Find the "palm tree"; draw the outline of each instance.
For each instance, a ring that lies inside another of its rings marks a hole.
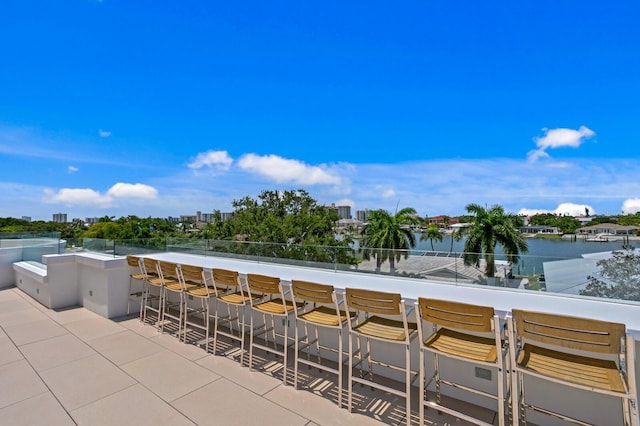
[[[489,210],[477,204],[468,204],[465,209],[474,216],[470,227],[466,231],[467,237],[464,248],[464,264],[469,265],[479,266],[482,254],[486,262],[486,268],[485,273],[487,277],[495,277],[495,248],[497,244],[501,246],[510,264],[518,263],[519,257],[519,252],[526,253],[528,249],[527,243],[517,229],[518,217],[511,214],[506,214],[502,206],[494,205]]]
[[[433,241],[435,240],[441,242],[442,242],[444,237],[442,232],[437,224],[431,223],[427,228],[421,235],[420,240],[421,241],[429,240],[431,245],[431,250],[434,251]]]
[[[400,260],[404,254],[405,260],[408,256],[408,249],[414,247],[416,243],[411,227],[420,223],[417,218],[415,209],[406,207],[400,210],[393,215],[384,210],[380,210],[372,211],[362,231],[363,238],[362,243],[364,257],[368,259],[372,254],[376,259],[376,272],[380,272],[380,266],[384,261],[389,260],[390,264],[390,272],[393,276],[395,272],[395,262]]]
[[[460,229],[455,229],[451,231],[450,249],[449,253],[452,254],[453,250],[454,241],[459,241],[463,238],[465,230],[465,228],[458,228]]]

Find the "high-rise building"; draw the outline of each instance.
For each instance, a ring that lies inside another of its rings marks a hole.
[[[221,216],[222,221],[225,221],[229,219],[233,216],[234,213],[232,212],[223,212],[222,211]]]
[[[202,213],[201,216],[200,221],[207,223],[209,223],[214,222],[215,218],[215,215],[212,213]]]
[[[54,215],[53,213],[53,217],[52,221],[58,223],[66,223],[67,221],[67,214],[65,213],[55,213]]]
[[[369,209],[364,209],[366,210],[357,210],[356,213],[356,218],[358,221],[365,222],[367,221],[370,211]]]
[[[340,218],[341,219],[352,219],[351,212],[351,206],[345,205],[347,206],[336,206],[336,205],[332,203],[330,207],[330,208],[334,210]]]
[[[89,225],[92,225],[99,222],[100,218],[96,217],[89,217],[85,218],[85,223]]]
[[[193,223],[197,222],[198,218],[198,216],[196,215],[181,215],[180,218],[180,222],[189,222]]]

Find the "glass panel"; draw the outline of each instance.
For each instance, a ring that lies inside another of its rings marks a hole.
[[[457,241],[453,244],[443,241],[438,248],[445,250],[401,250],[367,249],[359,247],[357,242],[350,247],[308,246],[288,244],[181,238],[156,238],[113,242],[112,240],[84,239],[83,249],[116,255],[137,254],[160,252],[177,252],[208,256],[224,257],[335,270],[341,270],[427,280],[448,285],[480,285],[502,287],[520,291],[548,291],[573,297],[588,296],[604,297],[636,302],[640,301],[640,252],[623,248],[624,242],[592,242],[582,239],[566,241],[560,240],[528,239],[529,254],[520,255],[516,262],[504,255],[498,246],[492,260],[482,253],[473,254],[455,250],[463,247],[463,242]],[[493,268],[487,268],[488,264],[493,264]]]

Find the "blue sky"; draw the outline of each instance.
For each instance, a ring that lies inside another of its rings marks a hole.
[[[71,218],[132,215],[162,217],[232,209],[231,201],[266,190],[305,188],[320,204],[350,204],[353,210],[412,206],[423,216],[463,214],[468,203],[504,206],[510,212],[548,211],[581,214],[586,206],[595,214],[633,213],[640,210],[640,145],[637,138],[640,121],[640,3],[633,1],[498,1],[310,2],[290,1],[252,2],[81,0],[48,1],[6,0],[0,9],[0,215],[50,220],[53,213],[64,212]]]

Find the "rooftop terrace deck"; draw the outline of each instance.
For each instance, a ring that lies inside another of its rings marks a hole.
[[[240,365],[231,352],[226,356],[213,355],[194,345],[180,342],[174,336],[159,333],[153,326],[143,324],[136,318],[122,318],[112,321],[81,307],[59,310],[49,310],[16,288],[0,289],[0,423],[15,425],[92,425],[134,424],[139,425],[276,424],[280,425],[397,424],[404,422],[404,403],[391,396],[356,387],[357,396],[353,414],[338,408],[335,402],[336,387],[331,377],[326,380],[315,370],[305,370],[307,388],[300,390],[282,384],[279,368],[270,373],[254,371]],[[466,404],[464,408],[492,423],[495,418],[495,412]],[[453,423],[451,418],[429,411],[434,425]],[[417,392],[414,392],[412,417],[417,414]]]

